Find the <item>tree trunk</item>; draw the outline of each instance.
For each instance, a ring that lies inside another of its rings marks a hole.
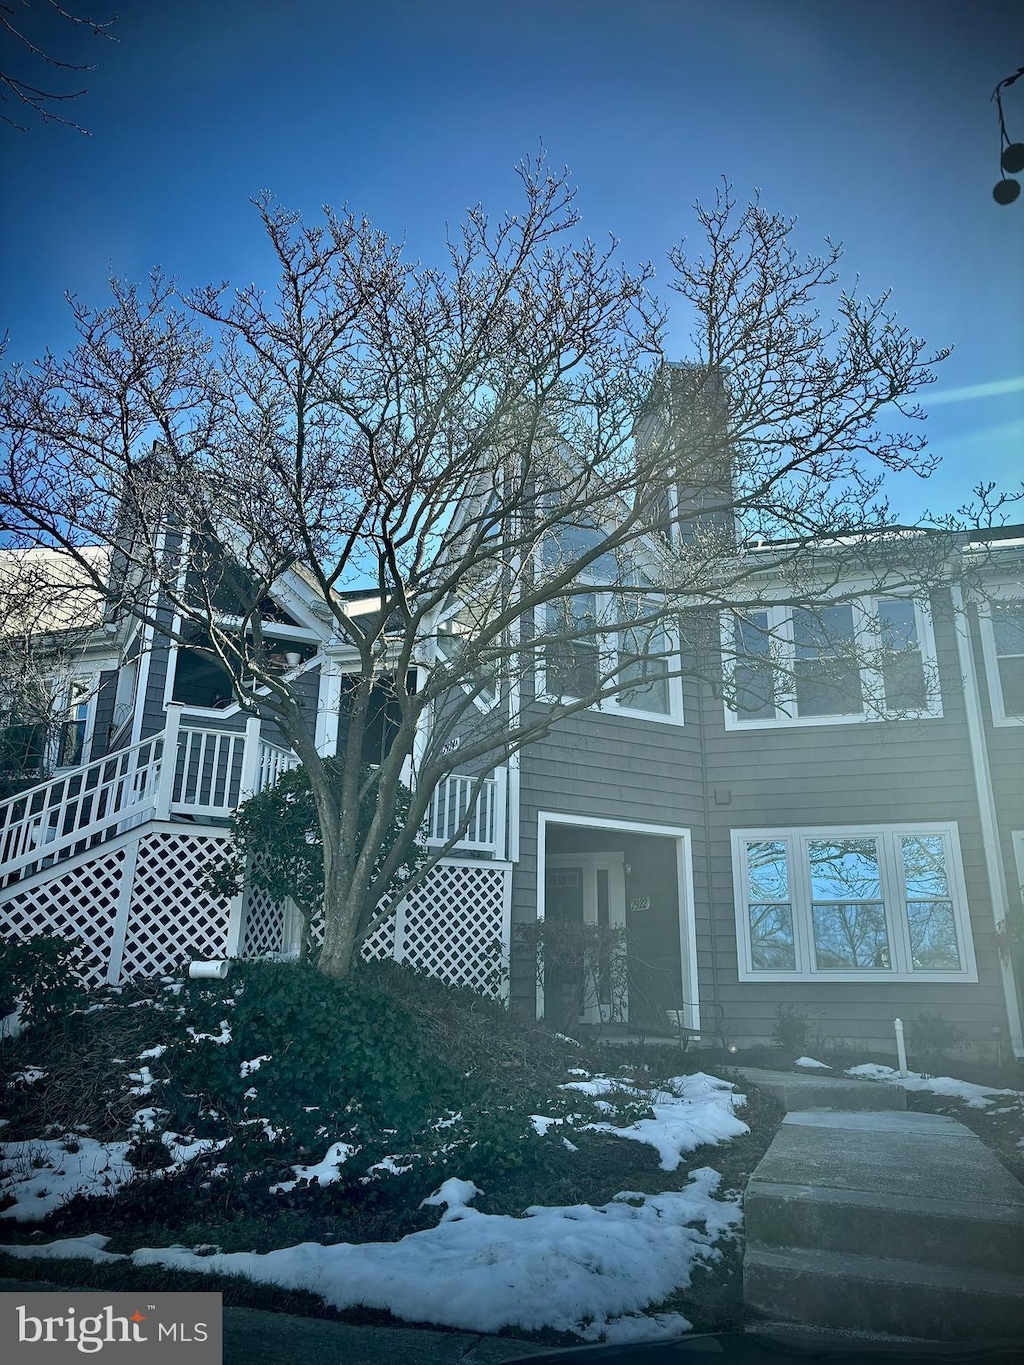
[[[339,979],[346,977],[351,969],[356,947],[356,938],[362,904],[351,875],[341,856],[340,829],[336,826],[330,830],[323,829],[324,871],[324,887],[323,910],[324,937],[318,963],[319,970],[326,975]]]

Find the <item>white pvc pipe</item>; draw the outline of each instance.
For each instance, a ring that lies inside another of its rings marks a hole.
[[[894,1025],[899,1068],[898,1072],[899,1078],[904,1078],[908,1075],[907,1060],[904,1037],[904,1027],[901,1018],[895,1018]]]
[[[230,962],[225,960],[219,961],[195,961],[190,964],[188,974],[190,979],[206,979],[223,980],[227,977],[230,967]]]

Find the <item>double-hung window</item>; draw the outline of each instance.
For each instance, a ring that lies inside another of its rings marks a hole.
[[[682,695],[678,662],[678,643],[669,624],[655,618],[658,612],[641,598],[595,591],[578,593],[546,604],[540,614],[539,627],[545,639],[539,656],[539,695],[554,701],[580,699],[595,693],[601,685],[616,689],[600,701],[600,710],[647,719],[679,723],[682,719]]]
[[[745,980],[788,980],[823,976],[838,980],[977,980],[956,825],[910,825],[873,828],[836,828],[733,832],[733,855],[740,979]]]
[[[722,633],[727,687],[726,720],[729,728],[775,724],[816,724],[891,717],[941,714],[935,682],[935,658],[927,606],[903,597],[865,597],[816,607],[758,605],[729,617]]]
[[[993,720],[998,725],[1024,724],[1024,597],[991,602],[980,614],[982,635]]]
[[[56,768],[79,766],[84,760],[87,726],[91,699],[94,691],[93,680],[79,678],[71,681],[56,728],[53,759]]]
[[[664,622],[657,622],[649,625],[634,624],[617,634],[618,679],[630,684],[615,694],[610,700],[615,709],[638,712],[655,716],[672,716],[674,707],[673,682],[679,681],[671,677],[670,659],[672,652],[672,644]],[[629,620],[629,612],[623,609],[620,614],[622,619]]]
[[[597,633],[597,593],[580,593],[550,602],[545,605],[544,633],[548,638],[543,651],[544,692],[556,699],[587,697],[598,687],[601,674],[601,651]]]
[[[439,623],[435,639],[438,658],[441,663],[452,665],[459,675],[458,679],[464,691],[471,695],[478,709],[487,712],[497,704],[500,694],[500,687],[497,669],[483,664],[467,664],[463,658],[468,634],[472,628],[471,623],[462,622],[457,614]]]
[[[593,521],[567,514],[540,537],[537,572],[545,576],[576,568],[572,590],[538,608],[534,628],[542,641],[537,652],[537,696],[551,701],[582,700],[604,690],[598,709],[651,720],[681,723],[682,697],[678,658],[679,641],[671,624],[659,618],[663,606],[646,590],[651,584],[634,546],[603,550],[609,534]],[[590,553],[595,557],[580,566]]]

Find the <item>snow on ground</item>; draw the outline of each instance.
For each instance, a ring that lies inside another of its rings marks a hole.
[[[321,1162],[309,1166],[293,1165],[292,1169],[296,1176],[296,1180],[280,1182],[270,1187],[270,1193],[288,1192],[294,1189],[299,1180],[307,1180],[322,1186],[338,1181],[340,1177],[340,1167],[348,1158],[360,1149],[356,1146],[340,1141],[332,1144]]]
[[[675,1171],[681,1163],[683,1155],[703,1144],[716,1144],[750,1132],[748,1125],[736,1116],[735,1109],[745,1103],[745,1096],[736,1093],[732,1084],[701,1072],[672,1078],[662,1089],[655,1092],[606,1077],[567,1083],[562,1089],[578,1091],[593,1097],[603,1094],[622,1093],[650,1103],[654,1117],[640,1119],[625,1127],[603,1122],[587,1124],[584,1129],[652,1145],[658,1151],[662,1170]],[[534,1125],[540,1130],[538,1120],[546,1126],[553,1121],[534,1115]]]
[[[508,1326],[526,1331],[553,1328],[597,1341],[603,1334],[618,1342],[652,1335],[652,1319],[635,1316],[688,1284],[696,1262],[718,1258],[713,1242],[734,1232],[742,1218],[738,1202],[716,1198],[721,1176],[706,1166],[692,1172],[685,1188],[656,1195],[623,1192],[603,1206],[531,1207],[522,1218],[481,1213],[469,1206],[477,1191],[468,1181],[448,1180],[430,1201],[447,1206],[438,1226],[389,1243],[323,1245],[311,1242],[267,1253],[200,1254],[185,1247],[135,1250],[130,1259],[136,1265],[160,1265],[203,1273],[242,1275],[256,1282],[314,1291],[334,1307],[375,1306],[403,1319],[490,1334]],[[9,1247],[8,1252],[19,1257],[77,1255],[94,1260],[121,1259],[103,1251],[104,1239],[92,1236],[42,1246]],[[653,1321],[663,1335],[677,1335],[690,1327],[682,1316],[668,1313]]]
[[[33,1084],[46,1077],[47,1073],[39,1068],[33,1066],[29,1066],[22,1071],[14,1074],[10,1078],[13,1083],[19,1083],[28,1085]]]
[[[0,1212],[0,1217],[21,1222],[38,1221],[77,1194],[112,1194],[135,1175],[135,1170],[125,1158],[130,1142],[102,1143],[86,1137],[54,1140],[37,1139],[0,1144],[0,1170],[3,1174],[3,1193],[13,1195],[15,1203]]]
[[[33,1245],[29,1247],[12,1245],[3,1247],[4,1254],[23,1259],[84,1259],[106,1263],[129,1259],[124,1255],[108,1253],[104,1249],[110,1238],[101,1234],[88,1234],[78,1238],[63,1239],[40,1245]]]
[[[186,1032],[195,1041],[202,1041],[206,1040],[223,1045],[232,1042],[232,1036],[230,1026],[227,1020],[221,1020],[219,1026],[221,1031],[219,1035],[198,1031],[188,1026]]]
[[[126,1155],[132,1144],[128,1141],[106,1143],[73,1133],[59,1140],[35,1139],[0,1144],[0,1195],[13,1196],[14,1203],[0,1212],[0,1217],[27,1223],[40,1220],[78,1194],[97,1196],[117,1194],[118,1189],[139,1174]],[[194,1159],[225,1147],[231,1139],[197,1139],[166,1131],[160,1137],[171,1158],[171,1165],[149,1174],[148,1178],[157,1178]],[[151,1109],[138,1110],[132,1123],[139,1132],[153,1132],[160,1110]]]
[[[1014,1090],[989,1087],[948,1077],[925,1077],[918,1073],[909,1071],[902,1078],[895,1068],[873,1063],[866,1063],[847,1069],[845,1074],[852,1077],[899,1085],[910,1091],[925,1091],[959,1100],[972,1108],[985,1109],[993,1102],[992,1097],[1018,1094]]]
[[[811,1069],[820,1069],[831,1070],[832,1068],[828,1065],[810,1057],[803,1056],[796,1059],[794,1065],[804,1068]]]

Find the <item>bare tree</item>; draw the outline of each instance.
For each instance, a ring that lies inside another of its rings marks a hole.
[[[87,93],[85,88],[68,90],[53,89],[53,81],[71,72],[77,81],[78,74],[94,71],[94,64],[74,62],[57,56],[39,32],[36,20],[40,17],[59,20],[63,28],[88,30],[93,37],[115,39],[111,29],[117,18],[100,20],[65,9],[57,0],[36,1],[22,0],[20,4],[0,3],[0,26],[9,52],[17,54],[25,65],[23,70],[17,70],[8,62],[0,72],[0,104],[14,103],[18,115],[0,110],[0,120],[21,131],[27,131],[28,125],[19,121],[20,117],[58,123],[84,133],[89,132],[60,111],[67,105]]]
[[[617,248],[580,239],[570,183],[538,162],[522,166],[523,209],[496,222],[471,209],[439,269],[405,261],[398,245],[348,211],[310,227],[263,196],[256,203],[280,272],[275,293],[215,286],[184,294],[159,274],[144,289],[114,282],[112,303],[97,311],[73,302],[80,342],[71,355],[7,373],[2,395],[9,534],[25,544],[54,545],[81,562],[83,545],[111,546],[117,568],[110,581],[80,565],[114,606],[185,642],[200,640],[230,675],[239,705],[273,718],[308,770],[323,836],[325,936],[320,969],[344,976],[360,940],[410,885],[396,875],[421,827],[435,786],[457,768],[481,785],[487,772],[577,712],[624,697],[640,707],[668,679],[708,669],[727,688],[713,659],[722,610],[742,611],[766,558],[747,552],[748,536],[782,541],[771,560],[794,600],[830,600],[854,562],[882,583],[917,581],[930,570],[925,537],[893,539],[892,517],[877,491],[884,471],[930,468],[921,437],[878,430],[882,414],[918,420],[910,400],[940,358],[893,321],[886,302],[838,294],[827,323],[817,309],[834,291],[839,248],[803,260],[789,243],[790,224],[755,204],[738,212],[726,191],[698,215],[707,239],[702,257],[672,252],[676,286],[697,317],[689,365],[662,364],[662,311],[650,293],[651,266],[629,271],[617,263]],[[322,598],[344,674],[344,782],[331,787],[294,679],[274,667],[260,614],[274,583],[301,571]],[[382,692],[396,714],[390,747],[367,776],[361,747]],[[404,833],[380,856],[401,780],[415,784]],[[376,814],[360,835],[359,808],[369,795]],[[421,880],[441,848],[414,873]]]

